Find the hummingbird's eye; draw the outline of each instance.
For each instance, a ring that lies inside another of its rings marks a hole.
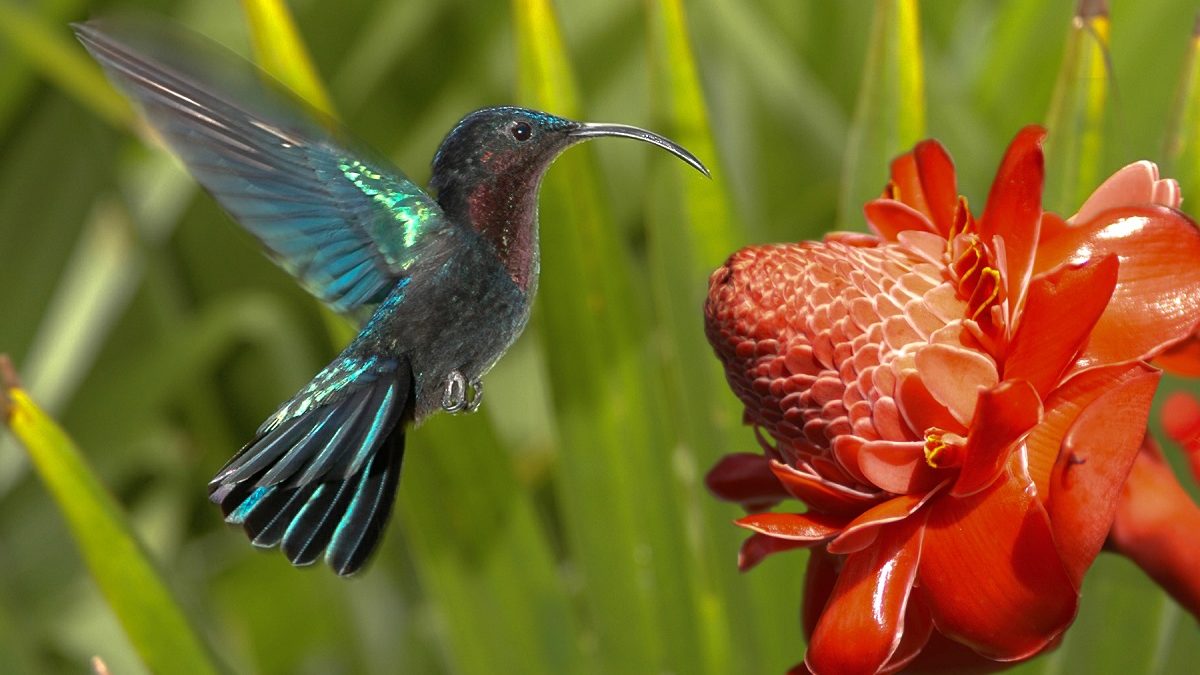
[[[525,141],[531,138],[533,129],[529,123],[522,121],[517,121],[510,128],[510,132],[516,141]]]

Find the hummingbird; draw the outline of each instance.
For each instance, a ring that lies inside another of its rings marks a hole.
[[[197,181],[229,215],[259,241],[269,256],[330,308],[358,320],[361,330],[339,355],[264,421],[254,436],[209,482],[209,499],[260,548],[278,547],[294,566],[310,565],[322,556],[338,576],[359,572],[378,546],[395,501],[407,430],[438,411],[474,412],[483,400],[482,378],[522,333],[537,289],[539,266],[537,202],[541,180],[554,159],[568,147],[598,137],[627,137],[664,148],[707,176],[708,171],[692,153],[660,135],[633,126],[576,122],[543,112],[512,106],[484,108],[468,114],[451,129],[434,155],[428,192],[249,62],[197,35],[162,24],[107,19],[72,25],[77,37]]]

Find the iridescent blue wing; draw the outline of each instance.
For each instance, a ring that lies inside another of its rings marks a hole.
[[[380,301],[425,247],[435,244],[450,226],[437,203],[391,164],[365,153],[278,83],[251,64],[211,42],[168,24],[102,20],[74,25],[77,36],[118,87],[139,104],[149,124],[179,156],[199,183],[243,226],[262,242],[273,259],[317,296],[342,313]]]

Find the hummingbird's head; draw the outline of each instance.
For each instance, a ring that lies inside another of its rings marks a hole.
[[[494,107],[477,110],[463,118],[444,139],[434,159],[431,186],[441,195],[447,187],[461,187],[469,191],[480,184],[502,182],[512,187],[535,188],[541,177],[554,159],[566,148],[582,141],[603,136],[620,136],[644,141],[664,148],[706,175],[708,171],[696,157],[677,144],[661,136],[639,128],[625,125],[580,123],[542,112],[518,107]]]
[[[471,226],[491,243],[518,288],[531,293],[537,274],[537,200],[540,181],[552,161],[565,149],[584,140],[605,136],[623,136],[648,142],[666,149],[706,175],[708,171],[691,153],[666,138],[635,127],[611,124],[586,124],[527,109],[512,107],[495,107],[473,112],[461,120],[443,141],[434,159],[431,186],[441,207],[451,219]]]

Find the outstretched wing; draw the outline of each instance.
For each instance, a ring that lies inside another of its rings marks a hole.
[[[341,134],[318,122],[316,113],[258,68],[213,43],[168,24],[102,20],[73,25],[79,39],[118,87],[139,104],[147,121],[177,153],[194,177],[235,219],[261,241],[275,261],[298,278],[309,291],[343,313],[381,300],[424,248],[441,239],[450,226],[437,203],[388,162],[368,157]]]

